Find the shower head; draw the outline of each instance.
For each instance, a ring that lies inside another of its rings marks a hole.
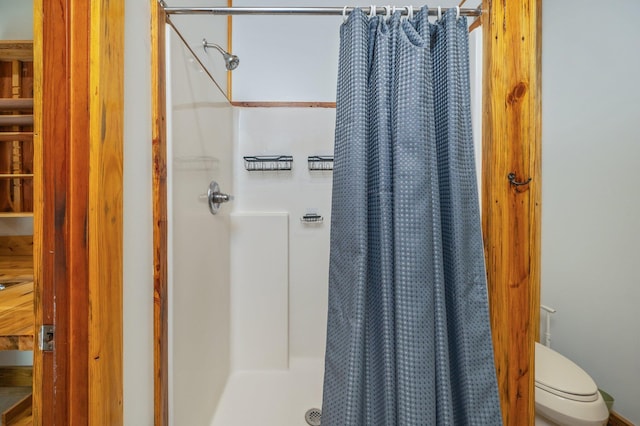
[[[205,52],[206,52],[207,48],[214,48],[219,51],[222,55],[225,62],[226,70],[232,71],[236,69],[239,64],[239,60],[238,56],[231,54],[225,50],[217,44],[213,43],[209,43],[206,39],[203,39],[202,42]]]

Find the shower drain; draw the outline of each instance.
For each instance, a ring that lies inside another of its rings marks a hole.
[[[305,419],[307,423],[311,426],[319,426],[321,425],[321,421],[322,413],[320,409],[316,408],[310,408],[305,414]]]

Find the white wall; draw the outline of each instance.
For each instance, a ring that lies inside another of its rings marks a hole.
[[[0,235],[33,235],[33,219],[30,217],[24,217],[22,218],[0,218]]]
[[[0,40],[33,40],[33,5],[32,1],[0,0],[0,34]]]
[[[233,210],[246,214],[260,215],[266,213],[282,212],[289,215],[289,225],[280,231],[282,235],[288,236],[289,251],[288,262],[288,274],[289,290],[283,296],[288,299],[289,327],[289,357],[323,357],[326,332],[328,268],[332,172],[308,171],[307,157],[311,155],[333,155],[333,140],[335,121],[335,109],[291,108],[245,108],[239,110],[238,140],[234,157],[234,177],[237,195]],[[279,172],[250,172],[244,169],[243,155],[292,155],[294,159],[292,170]],[[314,212],[324,217],[324,223],[312,225],[304,224],[299,219],[307,212]],[[259,245],[264,252],[270,250],[271,242],[257,234],[254,243]],[[259,281],[251,284],[258,287],[263,284]],[[265,271],[265,277],[271,276]]]
[[[224,204],[215,216],[210,214],[206,200],[200,198],[207,190],[212,179],[218,183],[222,192],[232,192],[233,111],[228,101],[196,64],[189,61],[191,55],[177,37],[171,33],[170,76],[168,87],[171,99],[169,116],[171,141],[169,172],[170,192],[170,295],[169,301],[170,319],[170,375],[171,379],[170,412],[172,425],[204,425],[210,423],[229,375],[230,295],[229,215],[233,204]],[[226,27],[220,29],[226,36]]]
[[[239,101],[335,101],[338,48],[338,30],[342,21],[342,17],[262,16],[234,16],[233,21],[233,50],[241,59],[240,66],[233,72],[233,99]],[[274,5],[281,6],[318,6],[318,2],[314,0],[284,0]],[[233,6],[254,6],[256,2],[249,0],[235,0]]]
[[[151,140],[150,23],[149,1],[127,1],[125,8],[125,83],[124,158],[124,280],[123,284],[124,336],[124,425],[153,425],[153,261],[152,257]]]
[[[241,57],[241,64],[233,74],[233,99],[239,101],[335,101],[339,39],[339,27],[342,22],[342,16],[235,16],[233,20],[233,52]],[[282,0],[260,5],[269,6],[323,6],[322,1],[314,0]],[[234,6],[255,6],[257,2],[250,0],[234,0]],[[365,0],[347,1],[348,5],[369,7],[372,2]],[[438,5],[445,7],[457,6],[460,2],[456,0],[441,0]],[[384,4],[404,6],[407,1],[389,1]],[[474,8],[480,1],[475,0],[466,3],[464,7]]]
[[[640,322],[640,271],[638,267],[640,232],[640,192],[637,187],[640,176],[640,86],[636,83],[640,70],[640,27],[636,24],[640,11],[640,3],[635,0],[613,0],[604,5],[602,1],[566,0],[561,2],[545,1],[543,5],[543,135],[542,302],[557,309],[552,322],[552,346],[582,366],[600,386],[615,398],[614,409],[640,425],[640,334],[637,329]]]

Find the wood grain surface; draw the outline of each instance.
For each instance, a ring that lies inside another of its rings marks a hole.
[[[11,61],[15,60],[22,61],[33,61],[33,41],[29,40],[0,40],[0,61]]]
[[[0,350],[33,350],[34,328],[33,297],[33,280],[17,281],[4,281],[4,276],[0,280],[5,286],[5,290],[0,290]],[[0,258],[0,266],[3,263]]]
[[[153,188],[152,192],[153,206],[154,300],[154,422],[155,426],[165,426],[169,425],[168,378],[168,272],[167,268],[168,262],[167,171],[167,144],[165,108],[166,104],[165,80],[165,28],[166,16],[163,8],[156,0],[150,0],[152,17],[151,21],[152,69],[151,81],[152,95],[152,159],[153,163],[152,176]]]
[[[6,288],[0,291],[0,350],[32,350],[33,346],[34,334],[33,275],[33,236],[0,236],[0,283]]]
[[[36,80],[34,98],[34,152],[37,166],[34,216],[36,324],[53,324],[57,327],[54,353],[34,351],[34,379],[33,421],[35,425],[123,424],[122,372],[122,202],[124,42],[124,1],[34,0],[34,64]]]
[[[123,139],[124,109],[124,0],[97,0],[90,2],[90,32],[89,61],[91,65],[89,75],[89,164],[88,237],[89,309],[88,313],[89,405],[89,424],[123,425],[123,206]]]
[[[540,265],[541,137],[541,60],[541,0],[526,0],[514,2],[484,0],[483,5],[483,119],[482,214],[494,350],[503,416],[504,426],[534,425],[534,344],[539,332]],[[513,172],[517,181],[530,183],[518,186],[512,185],[507,178]]]

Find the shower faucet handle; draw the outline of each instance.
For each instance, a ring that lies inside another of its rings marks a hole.
[[[227,194],[221,193],[212,193],[211,196],[213,200],[214,203],[218,203],[218,204],[231,201],[233,198],[232,196]]]
[[[220,192],[220,188],[218,182],[212,181],[209,186],[207,194],[208,203],[210,212],[214,215],[218,213],[220,206],[220,204],[228,202],[233,200],[233,196]]]

